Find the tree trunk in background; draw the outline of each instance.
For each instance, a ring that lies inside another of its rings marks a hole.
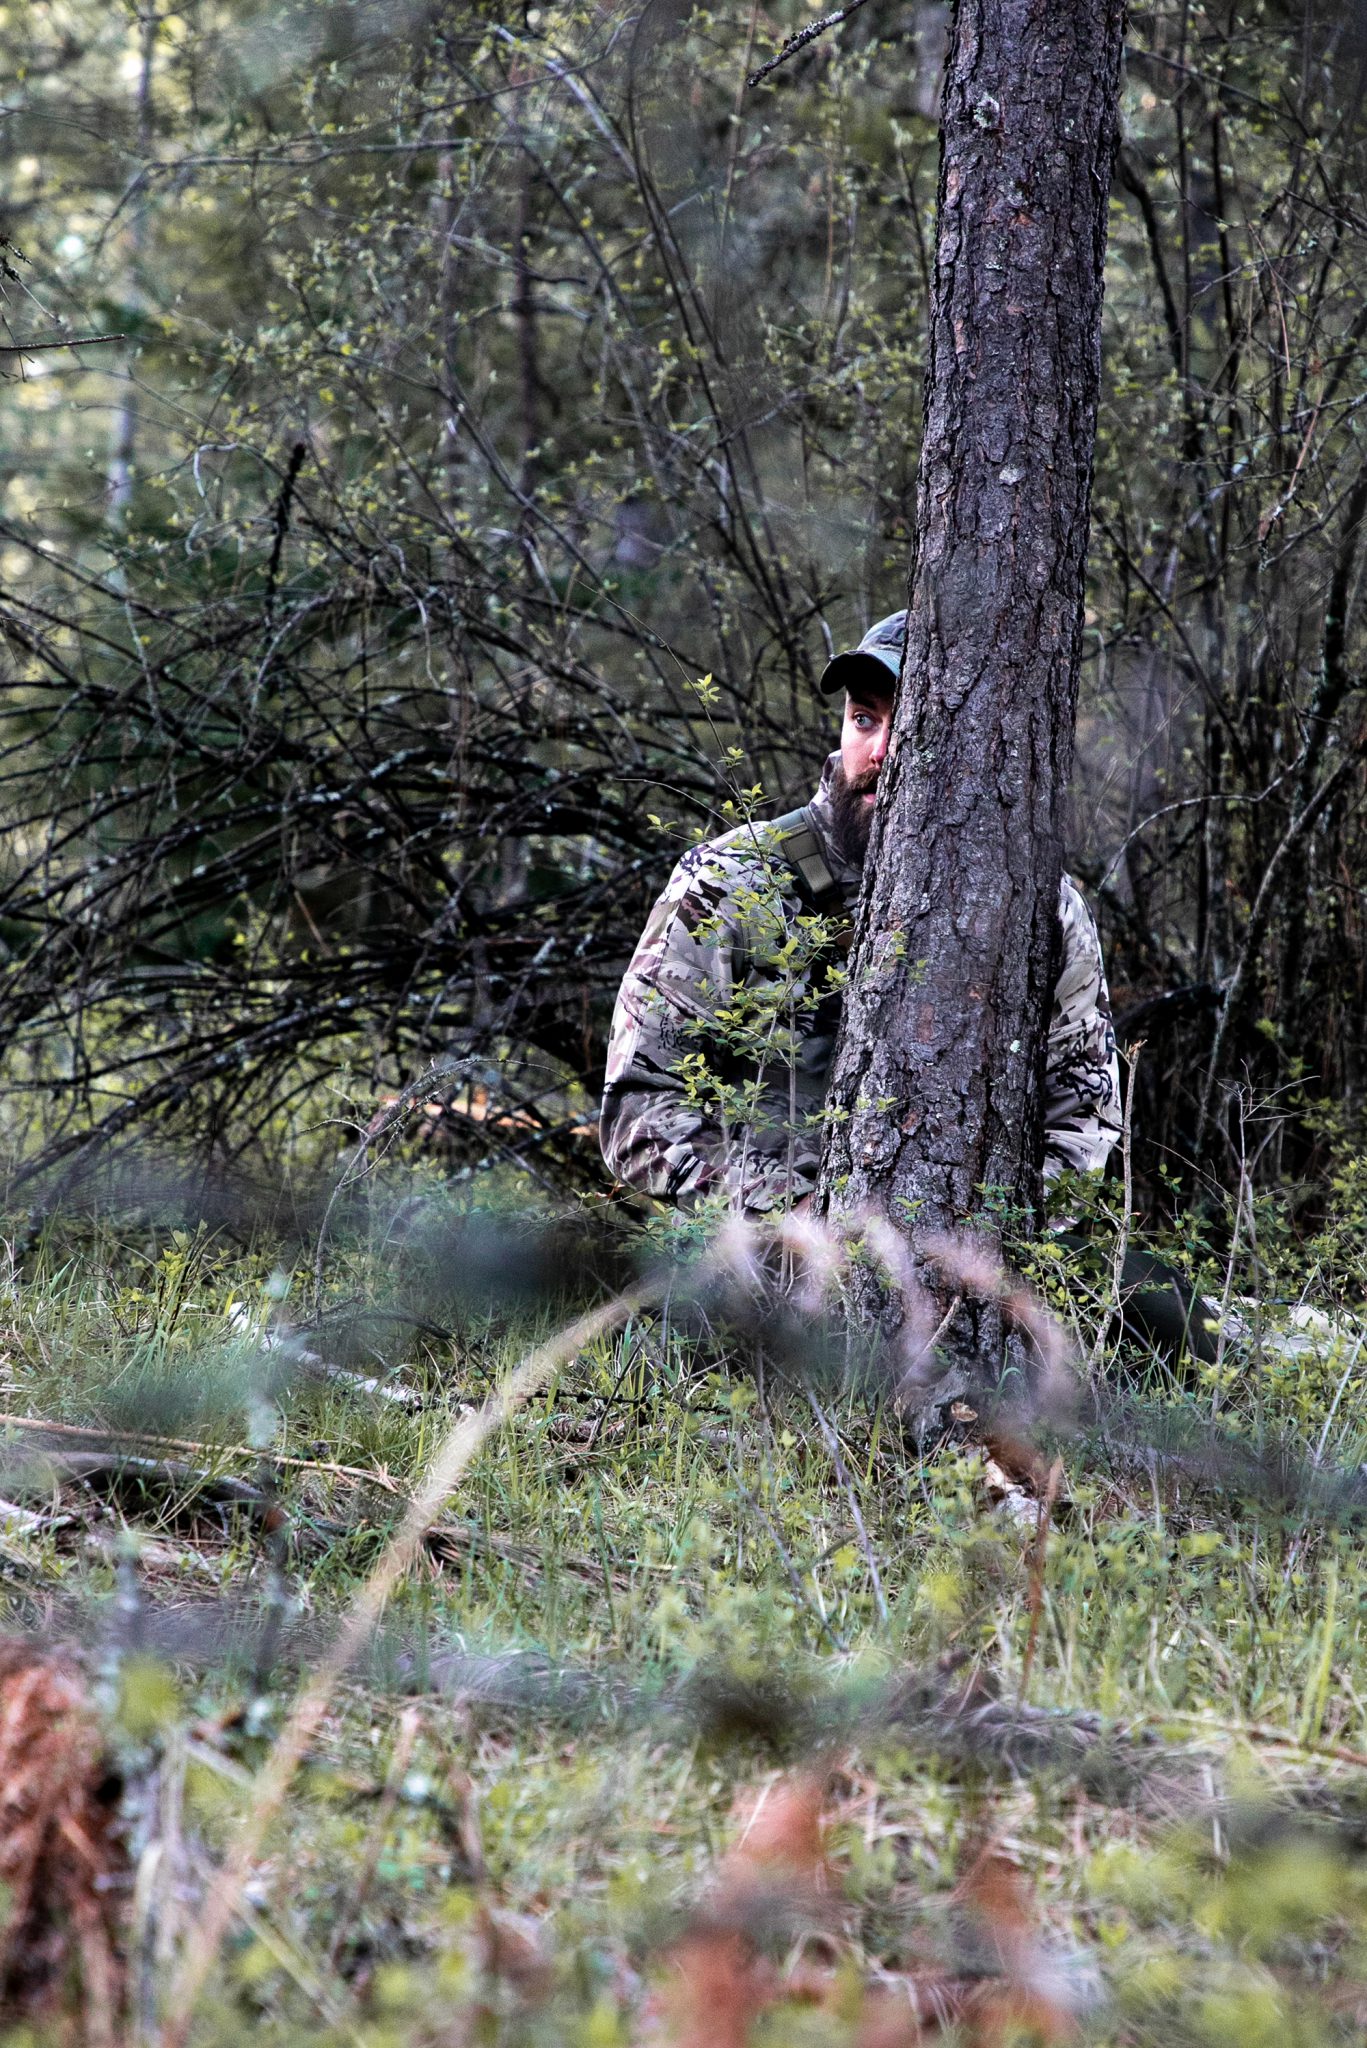
[[[880,781],[863,902],[828,1104],[846,1115],[829,1126],[820,1200],[846,1212],[868,1207],[940,1229],[984,1212],[984,1186],[1018,1207],[1037,1207],[1042,1150],[1041,1087],[1056,954],[1064,805],[1072,755],[1099,370],[1102,282],[1123,28],[1122,0],[961,0],[953,26],[944,87],[935,286],[907,648],[890,752]]]
[[[125,520],[133,494],[139,414],[134,379],[139,344],[135,340],[129,347],[124,366],[124,390],[119,407],[108,476],[108,510],[111,521]],[[136,101],[136,144],[140,169],[145,172],[153,151],[153,88],[158,22],[155,6],[149,4],[139,15],[140,55]],[[128,274],[125,289],[129,301],[141,312],[146,308],[146,280],[143,274],[147,241],[148,211],[154,191],[146,187],[132,195],[131,229],[128,238]]]

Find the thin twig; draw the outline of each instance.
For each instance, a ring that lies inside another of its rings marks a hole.
[[[362,1857],[359,1874],[339,1912],[329,1944],[326,1959],[328,1968],[334,1970],[350,1932],[358,1922],[366,1901],[407,1772],[421,1723],[419,1712],[410,1706],[402,1713],[389,1768],[380,1800]]]
[[[574,1321],[523,1358],[476,1412],[462,1417],[439,1446],[424,1482],[379,1561],[351,1603],[330,1649],[324,1655],[313,1679],[296,1702],[256,1783],[253,1800],[229,1858],[214,1877],[170,1990],[160,2048],[184,2048],[197,2003],[256,1864],[267,1833],[324,1718],[335,1686],[369,1641],[388,1600],[417,1557],[428,1528],[489,1439],[591,1341],[618,1326],[649,1301],[653,1290],[643,1283]]]
[[[964,1297],[962,1291],[952,1297],[941,1319],[924,1346],[927,1357],[932,1354],[946,1335],[955,1316],[962,1305]]]
[[[1338,1383],[1323,1425],[1312,1461],[1316,1468],[1322,1464],[1330,1430],[1348,1382],[1357,1365],[1363,1347],[1364,1339],[1359,1337],[1349,1356],[1348,1362]]]
[[[889,1623],[889,1612],[872,1546],[865,1526],[856,1490],[843,1458],[835,1431],[810,1386],[806,1389],[809,1402],[831,1459],[838,1481],[845,1491],[870,1580],[880,1621],[885,1628]]]
[[[762,1502],[740,1481],[736,1481],[737,1490],[741,1498],[766,1530],[783,1566],[795,1599],[800,1607],[814,1614],[821,1630],[837,1654],[846,1654],[849,1644],[833,1627],[819,1605],[808,1597],[796,1565],[775,1522]]]
[[[369,1150],[400,1123],[414,1103],[428,1095],[440,1093],[443,1083],[449,1083],[466,1072],[467,1062],[443,1055],[433,1061],[425,1071],[404,1087],[392,1101],[384,1103],[366,1125],[335,1180],[318,1227],[314,1259],[312,1308],[316,1319],[320,1313],[324,1278],[324,1255],[333,1212],[342,1195],[364,1174],[366,1156]]]
[[[1348,744],[1345,757],[1291,820],[1268,860],[1251,909],[1244,920],[1242,949],[1226,988],[1207,1062],[1192,1149],[1194,1158],[1201,1157],[1223,1066],[1224,1051],[1255,963],[1262,958],[1263,943],[1277,897],[1276,892],[1286,861],[1357,768],[1367,744],[1367,736],[1360,735]]]
[[[752,88],[813,41],[831,29],[840,25],[860,9],[866,0],[850,0],[846,6],[822,17],[791,35],[777,53],[746,78],[747,87]]]
[[[0,355],[24,355],[124,341],[127,337],[121,333],[112,333],[21,344],[0,345]],[[856,4],[862,4],[862,0],[856,0]]]
[[[251,1901],[244,1899],[237,1901],[236,1911],[245,1928],[295,1983],[303,1994],[333,2027],[343,2030],[355,2048],[361,2048],[362,2039],[356,2027],[348,2020],[335,1992],[309,1958],[270,1917]]]
[[[289,521],[291,506],[299,474],[308,451],[305,443],[299,442],[292,448],[275,510],[273,544],[267,570],[263,609],[268,623],[273,613],[280,567]]]
[[[1046,1487],[1040,1500],[1035,1534],[1030,1557],[1028,1603],[1030,1622],[1020,1681],[1019,1705],[1026,1706],[1030,1677],[1036,1650],[1043,1606],[1045,1557],[1051,1516],[1063,1479],[1063,1460],[1056,1457],[1050,1470]]]
[[[1123,1300],[1123,1268],[1128,1253],[1133,1201],[1132,1142],[1134,1096],[1139,1060],[1145,1041],[1137,1039],[1126,1055],[1129,1070],[1123,1114],[1121,1139],[1123,1208],[1112,1259],[1112,1291],[1115,1310],[1121,1313]],[[1111,1319],[1109,1311],[1101,1320],[1088,1364],[1088,1380],[1094,1386]]]
[[[1239,1126],[1238,1182],[1231,1235],[1227,1253],[1219,1313],[1211,1409],[1212,1417],[1219,1412],[1221,1404],[1222,1372],[1230,1325],[1230,1314],[1240,1247],[1241,1225],[1247,1220],[1251,1237],[1253,1229],[1252,1192],[1247,1160],[1244,1097],[1240,1090]]]

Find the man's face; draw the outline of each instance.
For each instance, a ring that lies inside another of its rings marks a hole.
[[[866,851],[878,779],[888,749],[893,711],[892,695],[862,689],[858,695],[847,695],[840,742],[841,770],[833,796],[837,836],[847,857],[861,864]]]

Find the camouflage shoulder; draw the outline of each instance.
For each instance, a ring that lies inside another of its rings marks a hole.
[[[1075,878],[1065,869],[1060,876],[1060,915],[1068,908],[1079,904],[1089,917],[1090,915],[1085,896]]]
[[[684,884],[700,881],[727,886],[749,884],[766,875],[776,874],[785,879],[791,873],[782,850],[782,836],[774,829],[781,820],[750,820],[724,834],[690,848],[678,861],[673,876]]]
[[[1069,940],[1079,941],[1091,947],[1099,947],[1095,918],[1083,892],[1072,876],[1065,871],[1061,877],[1058,915],[1063,929],[1066,947]]]

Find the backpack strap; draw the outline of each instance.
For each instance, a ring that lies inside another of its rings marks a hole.
[[[792,870],[803,898],[810,908],[822,916],[844,912],[844,896],[830,869],[808,807],[804,806],[769,823],[767,828],[781,857]]]

